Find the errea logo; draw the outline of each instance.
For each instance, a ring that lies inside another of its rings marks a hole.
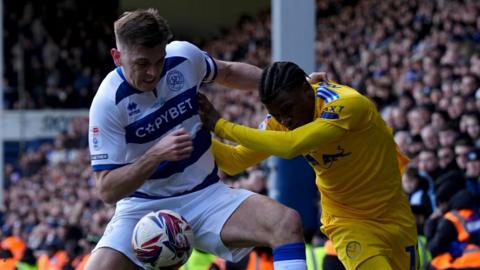
[[[131,102],[127,105],[128,115],[131,116],[132,116],[136,114],[140,113],[140,109],[139,109],[137,104],[135,102]]]

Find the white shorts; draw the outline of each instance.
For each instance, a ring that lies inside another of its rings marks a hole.
[[[168,209],[176,212],[182,215],[192,226],[194,233],[194,247],[200,250],[214,254],[230,261],[238,261],[250,252],[251,248],[229,248],[225,246],[220,237],[220,233],[226,221],[245,199],[255,193],[242,189],[234,189],[220,182],[209,186],[201,190],[181,196],[155,200],[149,199],[129,197],[121,200],[117,203],[115,213],[106,228],[104,234],[96,246],[93,251],[103,247],[108,247],[120,252],[126,256],[137,265],[142,267],[142,263],[136,258],[131,247],[131,238],[134,227],[140,218],[149,212],[164,209]]]

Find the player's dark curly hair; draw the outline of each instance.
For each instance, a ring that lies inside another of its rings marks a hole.
[[[306,74],[299,66],[294,63],[290,62],[274,62],[263,70],[260,83],[259,90],[260,98],[263,104],[267,104],[274,100],[281,91],[288,91],[296,88],[307,82],[306,78]]]

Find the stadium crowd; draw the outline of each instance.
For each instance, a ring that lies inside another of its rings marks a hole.
[[[472,0],[396,1],[359,0],[355,1],[318,1],[316,52],[317,70],[328,72],[331,79],[358,89],[375,101],[386,122],[390,125],[399,148],[412,159],[401,181],[417,218],[421,248],[425,251],[423,260],[428,261],[448,251],[450,236],[444,236],[446,213],[456,209],[478,209],[480,188],[480,2]],[[54,141],[23,153],[16,164],[8,164],[5,169],[6,180],[5,204],[0,217],[2,248],[0,256],[28,262],[37,260],[43,269],[75,269],[93,246],[113,213],[114,207],[102,203],[96,194],[90,166],[87,145],[87,122],[80,118],[74,121],[71,129],[59,135]],[[111,36],[116,1],[100,1],[103,8],[93,9],[86,3],[70,0],[51,2],[22,1],[6,2],[5,29],[5,99],[7,108],[87,108],[98,86],[99,79],[113,67],[108,51],[113,42],[107,38]],[[244,61],[263,67],[270,62],[271,27],[269,11],[254,17],[243,16],[236,27],[216,38],[202,42],[199,46],[217,59]],[[247,94],[207,85],[204,90],[226,119],[256,127],[265,115],[256,93]],[[265,176],[256,168],[238,178],[223,177],[234,185],[247,187],[259,192],[265,192]]]

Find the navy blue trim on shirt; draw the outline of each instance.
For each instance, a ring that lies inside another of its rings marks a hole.
[[[127,81],[124,75],[121,67],[117,67],[116,70],[119,75],[124,81],[118,88],[116,94],[115,101],[117,105],[125,98],[131,95],[145,93],[131,86]],[[165,58],[165,60],[160,78],[162,78],[170,70],[187,60],[187,58],[178,56],[171,57]],[[157,94],[155,88],[154,93],[155,97]]]
[[[211,138],[210,131],[204,127],[198,131],[193,141],[193,145],[194,149],[192,153],[189,158],[183,160],[177,161],[165,161],[159,164],[159,165],[153,173],[148,180],[156,180],[162,178],[168,178],[174,174],[183,172],[186,168],[190,166],[199,160],[204,153],[209,149],[212,143]],[[111,164],[93,165],[92,167],[93,171],[112,170],[129,164],[131,163],[125,164]]]
[[[211,69],[209,63],[207,59],[205,59],[206,69],[206,74],[203,79],[203,82],[205,82],[206,78],[208,78],[210,75]]]
[[[160,78],[163,78],[168,71],[174,68],[185,61],[188,60],[187,58],[179,56],[173,56],[175,57],[171,57],[165,58],[165,63],[164,63],[162,72],[160,76]]]
[[[217,77],[218,71],[217,65],[214,59],[214,58],[209,55],[208,55],[211,59],[213,63],[214,68],[213,73],[214,71],[214,74],[211,80],[212,82],[215,81],[216,77]]]
[[[125,81],[121,83],[117,89],[115,99],[116,105],[117,105],[124,99],[131,95],[136,94],[138,94],[145,93],[141,91],[136,89],[129,85],[127,81]]]
[[[156,196],[137,191],[133,193],[133,194],[128,197],[131,197],[149,199],[161,199],[180,196],[184,195],[198,191],[218,182],[219,178],[217,174],[218,170],[216,164],[213,170],[201,183],[190,190],[168,196]]]
[[[319,117],[319,118],[328,119],[339,119],[339,114],[331,112],[322,112],[320,116]]]
[[[100,165],[92,165],[92,170],[96,172],[97,171],[109,170],[113,170],[127,165],[129,164],[102,164]]]

